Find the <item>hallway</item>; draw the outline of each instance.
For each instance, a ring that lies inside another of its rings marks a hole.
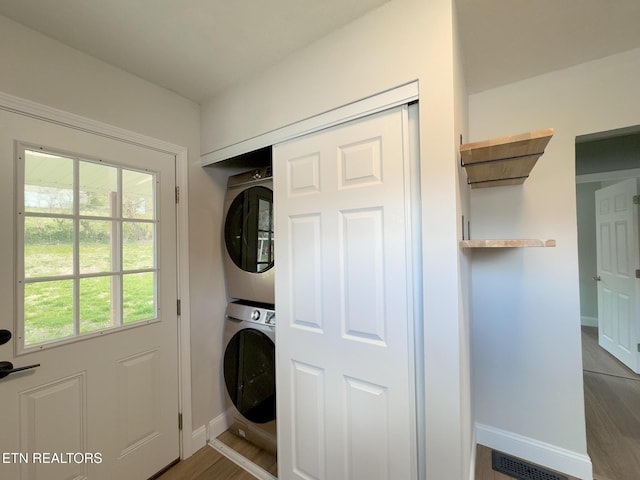
[[[584,385],[588,452],[592,460],[595,480],[635,480],[640,478],[640,376],[634,373],[597,345],[597,327],[582,327]]]

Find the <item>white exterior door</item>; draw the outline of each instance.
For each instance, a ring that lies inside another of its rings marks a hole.
[[[0,360],[20,367],[39,363],[37,368],[13,373],[0,380],[0,452],[0,479],[146,479],[179,457],[175,207],[175,156],[13,113],[0,110],[0,205],[0,249],[0,298],[4,308],[0,320],[0,329],[13,333],[10,341],[0,346]]]
[[[302,479],[409,480],[417,476],[412,325],[413,321],[409,207],[407,106],[404,106],[274,146],[274,196],[277,272],[276,276],[277,340],[278,467],[280,480]]]
[[[596,191],[597,268],[598,292],[598,326],[600,346],[613,355],[635,372],[640,374],[640,356],[638,349],[640,331],[638,283],[640,280],[636,278],[636,269],[640,268],[640,255],[638,223],[638,206],[634,205],[633,198],[637,193],[637,180],[633,178]]]

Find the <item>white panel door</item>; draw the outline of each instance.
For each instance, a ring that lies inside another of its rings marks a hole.
[[[597,272],[598,288],[598,326],[600,346],[613,355],[635,372],[640,374],[640,355],[637,350],[640,337],[640,324],[638,304],[638,281],[635,270],[640,268],[640,250],[638,236],[638,207],[633,202],[633,198],[637,193],[637,180],[633,178],[596,191]]]
[[[280,480],[300,479],[407,480],[416,477],[416,447],[411,292],[409,233],[407,107],[402,107],[274,146],[274,198],[277,269],[276,280],[278,392],[278,464]]]
[[[0,478],[29,480],[87,479],[146,479],[179,457],[176,285],[175,196],[175,158],[171,155],[5,111],[0,111],[0,205],[0,249],[0,300],[4,308],[0,320],[0,328],[13,333],[10,341],[0,346],[0,360],[12,363],[15,368],[38,363],[38,367],[0,378],[0,452]],[[55,239],[60,225],[67,224],[69,236],[66,240]],[[29,184],[22,199],[19,185]]]

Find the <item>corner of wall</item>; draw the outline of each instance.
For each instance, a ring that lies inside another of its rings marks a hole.
[[[207,423],[200,426],[192,431],[192,449],[194,453],[201,448],[205,447],[206,445],[228,429],[229,427],[225,411],[211,420]]]
[[[207,442],[207,430],[206,425],[203,425],[192,431],[192,451],[190,454],[194,453],[205,446],[206,446]]]
[[[227,419],[226,412],[224,412],[214,418],[208,423],[207,428],[207,441],[214,439],[218,436],[224,432],[229,428],[229,424]]]
[[[475,480],[475,475],[477,459],[477,448],[476,431],[476,427],[475,422],[472,426],[471,439],[471,449],[469,467],[469,474],[468,476],[469,480]]]

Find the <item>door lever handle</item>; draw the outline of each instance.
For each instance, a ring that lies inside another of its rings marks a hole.
[[[601,277],[599,276],[595,276],[591,278],[596,281],[601,281]]]
[[[40,366],[40,364],[34,364],[26,366],[14,368],[13,363],[6,361],[0,361],[0,379],[5,377],[13,373],[26,370],[35,368]]]

